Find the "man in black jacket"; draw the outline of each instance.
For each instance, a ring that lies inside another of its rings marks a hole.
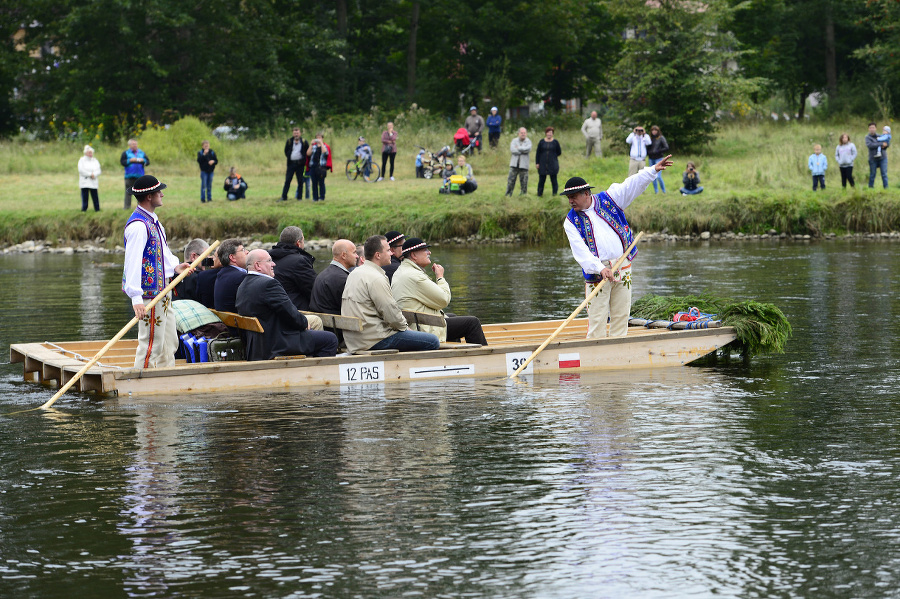
[[[287,161],[287,168],[285,181],[280,200],[282,202],[287,201],[288,195],[292,181],[296,176],[298,193],[297,200],[302,200],[302,196],[299,193],[302,187],[302,178],[307,159],[308,142],[301,137],[301,131],[299,127],[293,127],[293,136],[286,141],[284,151]]]
[[[348,275],[351,269],[357,266],[358,253],[354,243],[345,239],[340,239],[335,242],[332,249],[333,259],[329,266],[317,275],[310,298],[310,311],[341,315],[341,299]]]
[[[404,234],[397,231],[389,231],[383,235],[387,239],[391,254],[391,263],[382,267],[390,282],[394,273],[400,265],[402,253],[402,246],[406,239]]]
[[[274,262],[266,250],[252,250],[247,259],[248,273],[238,289],[236,304],[240,315],[257,317],[265,333],[245,331],[245,347],[248,360],[266,360],[281,356],[304,355],[318,357],[336,356],[338,344],[337,338],[332,332],[308,330],[306,318],[296,309],[282,286],[274,277]]]
[[[304,249],[305,239],[302,230],[295,226],[288,226],[281,232],[279,241],[269,252],[276,265],[274,276],[281,284],[295,306],[301,310],[310,310],[310,298],[316,275],[313,265],[315,258]]]

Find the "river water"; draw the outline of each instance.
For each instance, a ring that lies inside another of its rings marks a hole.
[[[900,261],[893,243],[840,240],[807,244],[770,241],[735,244],[643,244],[635,269],[635,295],[710,292],[777,303],[788,316],[795,330],[786,355],[720,361],[716,367],[529,378],[525,383],[468,380],[153,400],[95,399],[70,393],[54,410],[0,417],[0,596],[5,597],[601,597],[886,597],[900,594],[900,443],[898,439],[898,281]],[[52,392],[21,380],[20,365],[7,364],[10,342],[109,338],[131,317],[120,288],[121,257],[38,255],[0,256],[0,411],[39,406]],[[478,314],[487,322],[566,316],[581,301],[577,269],[564,248],[447,248],[433,249],[454,289],[453,311]]]

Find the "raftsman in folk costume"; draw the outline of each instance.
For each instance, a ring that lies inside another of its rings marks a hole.
[[[638,252],[634,247],[618,271],[611,272],[611,266],[634,240],[634,235],[623,211],[656,179],[659,172],[672,164],[668,157],[656,165],[644,168],[621,183],[613,183],[607,191],[594,194],[585,180],[579,177],[569,178],[561,195],[568,196],[571,209],[564,222],[564,228],[574,257],[581,267],[586,284],[586,296],[604,279],[608,281],[588,306],[589,338],[626,336],[631,303],[632,261]]]
[[[122,290],[130,298],[138,323],[138,343],[134,367],[141,368],[174,366],[178,340],[170,293],[149,310],[144,307],[164,289],[170,279],[190,265],[178,261],[168,247],[165,231],[154,210],[162,204],[162,190],[168,187],[152,176],[145,175],[135,181],[132,191],[137,200],[137,207],[127,221],[124,232],[125,244],[125,262],[123,275]]]

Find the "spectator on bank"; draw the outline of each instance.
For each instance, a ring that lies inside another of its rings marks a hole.
[[[425,149],[420,149],[417,154],[415,162],[416,170],[416,178],[424,178],[424,171],[423,158],[425,153]]]
[[[388,121],[387,128],[382,134],[381,140],[382,144],[382,156],[381,175],[378,179],[379,181],[383,180],[388,159],[390,163],[390,170],[389,177],[391,181],[395,180],[393,175],[395,158],[397,150],[396,147],[397,133],[394,129],[394,124]]]
[[[305,188],[305,198],[310,200],[311,194],[311,186],[309,170],[309,165],[305,164],[303,169],[302,178],[302,182],[301,186],[297,190],[295,196],[296,200],[301,200],[303,197],[303,191]]]
[[[561,147],[558,141],[554,139],[555,130],[552,126],[548,126],[545,130],[545,137],[538,143],[535,158],[536,165],[539,177],[537,189],[537,196],[542,197],[546,178],[549,176],[551,182],[553,195],[556,196],[558,190],[557,175],[559,171],[559,167],[558,156],[561,155]]]
[[[324,134],[319,131],[307,151],[308,161],[313,190],[313,202],[324,201],[326,192],[325,181],[328,172],[332,167],[331,149],[324,141]]]
[[[286,203],[292,182],[296,177],[297,183],[297,187],[296,200],[302,200],[301,191],[303,173],[307,163],[307,152],[309,145],[307,141],[302,138],[300,127],[294,127],[292,130],[292,136],[286,141],[284,149],[284,154],[287,160],[286,173],[285,180],[280,200]]]
[[[210,149],[209,141],[204,140],[201,145],[201,150],[198,152],[197,161],[199,165],[201,178],[201,203],[210,202],[213,200],[212,195],[212,182],[215,168],[218,163],[217,157],[214,151]]]
[[[822,154],[822,148],[820,144],[814,144],[813,153],[809,156],[808,165],[812,175],[812,188],[815,192],[820,184],[823,191],[825,188],[824,174],[827,169],[827,157]]]
[[[853,177],[853,168],[855,159],[857,156],[857,147],[851,142],[848,133],[842,133],[835,151],[835,159],[839,167],[841,176],[842,188],[846,188],[848,181],[852,189],[856,186]]]
[[[531,140],[527,138],[527,128],[521,127],[518,131],[518,135],[511,141],[510,148],[511,155],[507,186],[506,196],[510,198],[515,187],[516,179],[519,178],[520,182],[520,195],[525,195],[527,191],[529,164],[529,155],[532,149],[532,144]]]
[[[865,144],[868,150],[868,160],[870,169],[868,187],[873,189],[874,185],[876,171],[880,169],[884,189],[888,189],[888,177],[887,173],[888,163],[886,151],[890,143],[878,140],[876,123],[870,122],[868,128],[868,133],[865,138]]]
[[[236,170],[235,166],[230,167],[229,175],[225,180],[223,188],[226,192],[226,196],[229,201],[233,201],[245,198],[245,194],[248,184]]]
[[[885,125],[882,130],[884,133],[876,138],[877,142],[887,143],[887,146],[883,147],[889,147],[892,139],[891,129],[889,125]],[[876,157],[882,157],[882,149],[883,148],[879,147],[876,153]]]
[[[481,153],[482,145],[482,135],[485,125],[485,121],[481,116],[477,114],[477,108],[473,105],[470,109],[470,114],[465,120],[464,125],[471,139],[475,140],[475,144],[479,154]]]
[[[650,138],[651,142],[647,150],[647,154],[649,166],[653,166],[662,160],[667,154],[669,150],[669,146],[665,137],[661,134],[661,130],[656,124],[650,127]],[[658,193],[660,189],[665,195],[666,191],[661,171],[653,182],[654,192]]]
[[[489,142],[491,149],[496,150],[499,140],[501,134],[502,118],[498,113],[497,106],[491,108],[490,113],[485,121],[489,134]]]
[[[586,146],[585,157],[589,158],[592,150],[598,158],[602,158],[602,139],[603,135],[602,128],[602,122],[596,111],[592,111],[589,118],[585,120],[582,126],[581,131],[586,141]]]
[[[647,148],[651,143],[650,137],[645,134],[645,129],[641,126],[636,126],[626,139],[626,143],[630,146],[629,155],[629,176],[634,175],[645,166],[645,160],[647,156]]]
[[[458,165],[453,172],[453,174],[464,176],[466,179],[465,183],[461,184],[459,187],[462,192],[466,194],[474,192],[477,188],[477,182],[474,176],[474,172],[472,166],[468,164],[465,155],[458,155]]]
[[[125,192],[124,201],[124,209],[129,210],[131,209],[132,188],[136,180],[145,174],[145,167],[150,165],[150,159],[138,146],[138,142],[134,139],[128,139],[128,148],[122,154],[120,158],[121,165],[125,168],[124,175]]]
[[[89,145],[85,145],[83,151],[83,155],[79,160],[77,166],[79,176],[81,197],[82,201],[82,212],[86,212],[88,205],[88,195],[90,194],[95,212],[100,210],[99,206],[98,187],[98,178],[101,173],[101,169],[99,161],[94,156],[94,149]]]
[[[700,177],[693,162],[689,161],[686,166],[686,170],[683,174],[683,186],[681,190],[682,195],[694,195],[702,193],[703,187],[699,185],[700,183]]]

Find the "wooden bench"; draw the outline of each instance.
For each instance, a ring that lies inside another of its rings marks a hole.
[[[211,310],[224,324],[230,327],[261,333],[265,332],[258,319],[255,317],[242,316],[235,313],[223,311]]]
[[[363,328],[362,320],[356,317],[306,311],[300,311],[302,314],[316,316],[321,319],[325,328],[357,332],[361,332]],[[230,327],[261,333],[265,333],[257,317],[243,316],[235,313],[223,311],[211,310],[223,323]],[[446,322],[443,316],[420,312],[404,310],[402,312],[409,325],[428,325],[446,327]]]
[[[428,325],[433,326],[446,327],[446,321],[444,317],[440,315],[407,310],[403,310],[402,312],[409,325]]]

